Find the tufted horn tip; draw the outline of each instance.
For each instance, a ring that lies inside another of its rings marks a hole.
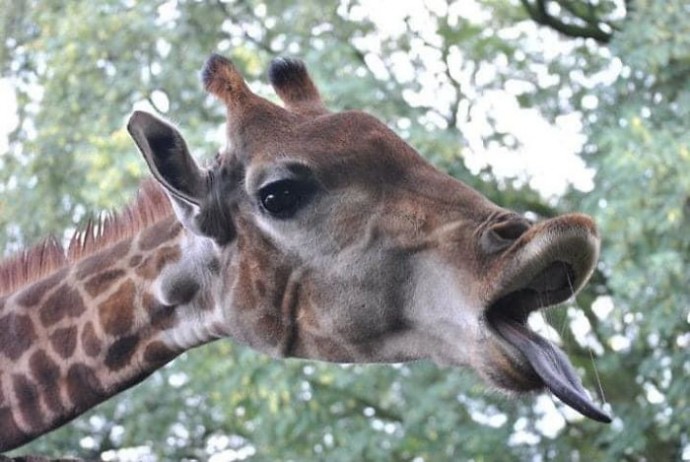
[[[268,74],[269,79],[272,85],[276,87],[281,87],[286,84],[295,79],[295,77],[300,78],[304,78],[304,75],[307,74],[306,66],[302,60],[296,58],[278,57],[272,60],[269,67]]]
[[[299,112],[311,112],[315,113],[326,112],[322,104],[319,93],[310,76],[304,62],[298,58],[278,57],[271,61],[268,72],[269,79],[277,94],[283,101],[288,109]]]
[[[206,61],[202,69],[201,76],[202,82],[206,91],[216,96],[228,104],[249,92],[243,78],[237,70],[232,61],[217,53],[213,53]]]

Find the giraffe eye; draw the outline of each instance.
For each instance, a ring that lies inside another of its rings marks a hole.
[[[262,207],[270,214],[276,218],[284,219],[291,218],[301,207],[305,205],[314,193],[314,187],[310,182],[287,179],[274,182],[263,187],[259,192],[259,197]]]

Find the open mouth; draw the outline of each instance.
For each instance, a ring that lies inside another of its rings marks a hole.
[[[495,333],[511,347],[521,353],[545,386],[562,401],[585,416],[597,421],[610,423],[612,418],[595,404],[584,389],[578,376],[566,355],[555,345],[529,329],[527,325],[528,315],[539,308],[553,305],[564,301],[573,294],[574,271],[571,265],[557,260],[545,268],[523,287],[503,295],[491,304],[486,313],[487,321]]]

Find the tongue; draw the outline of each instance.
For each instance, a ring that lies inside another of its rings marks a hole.
[[[597,407],[584,389],[572,366],[564,353],[557,347],[519,323],[506,319],[495,319],[494,326],[503,338],[519,350],[526,358],[535,371],[544,382],[547,388],[563,402],[591,419],[606,423],[611,423],[611,417]]]

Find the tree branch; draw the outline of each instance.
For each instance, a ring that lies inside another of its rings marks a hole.
[[[550,0],[534,0],[534,4],[528,0],[519,0],[532,20],[539,24],[547,26],[566,36],[576,38],[591,38],[602,44],[609,43],[612,37],[612,34],[601,29],[598,25],[599,21],[594,17],[589,15],[585,17],[576,14],[572,8],[567,9],[569,12],[579,19],[585,22],[586,26],[581,26],[564,22],[558,18],[549,14],[546,5]]]
[[[458,115],[460,105],[463,99],[464,94],[462,90],[460,82],[453,77],[449,61],[450,49],[450,45],[444,40],[442,45],[439,47],[432,44],[418,31],[413,28],[410,23],[410,18],[405,18],[406,29],[408,34],[418,39],[427,47],[437,50],[442,54],[441,59],[444,65],[444,69],[443,73],[449,85],[453,88],[455,95],[449,106],[449,114],[444,114],[439,110],[431,106],[424,107],[424,109],[434,112],[445,120],[447,125],[447,130],[453,131],[457,131]]]

